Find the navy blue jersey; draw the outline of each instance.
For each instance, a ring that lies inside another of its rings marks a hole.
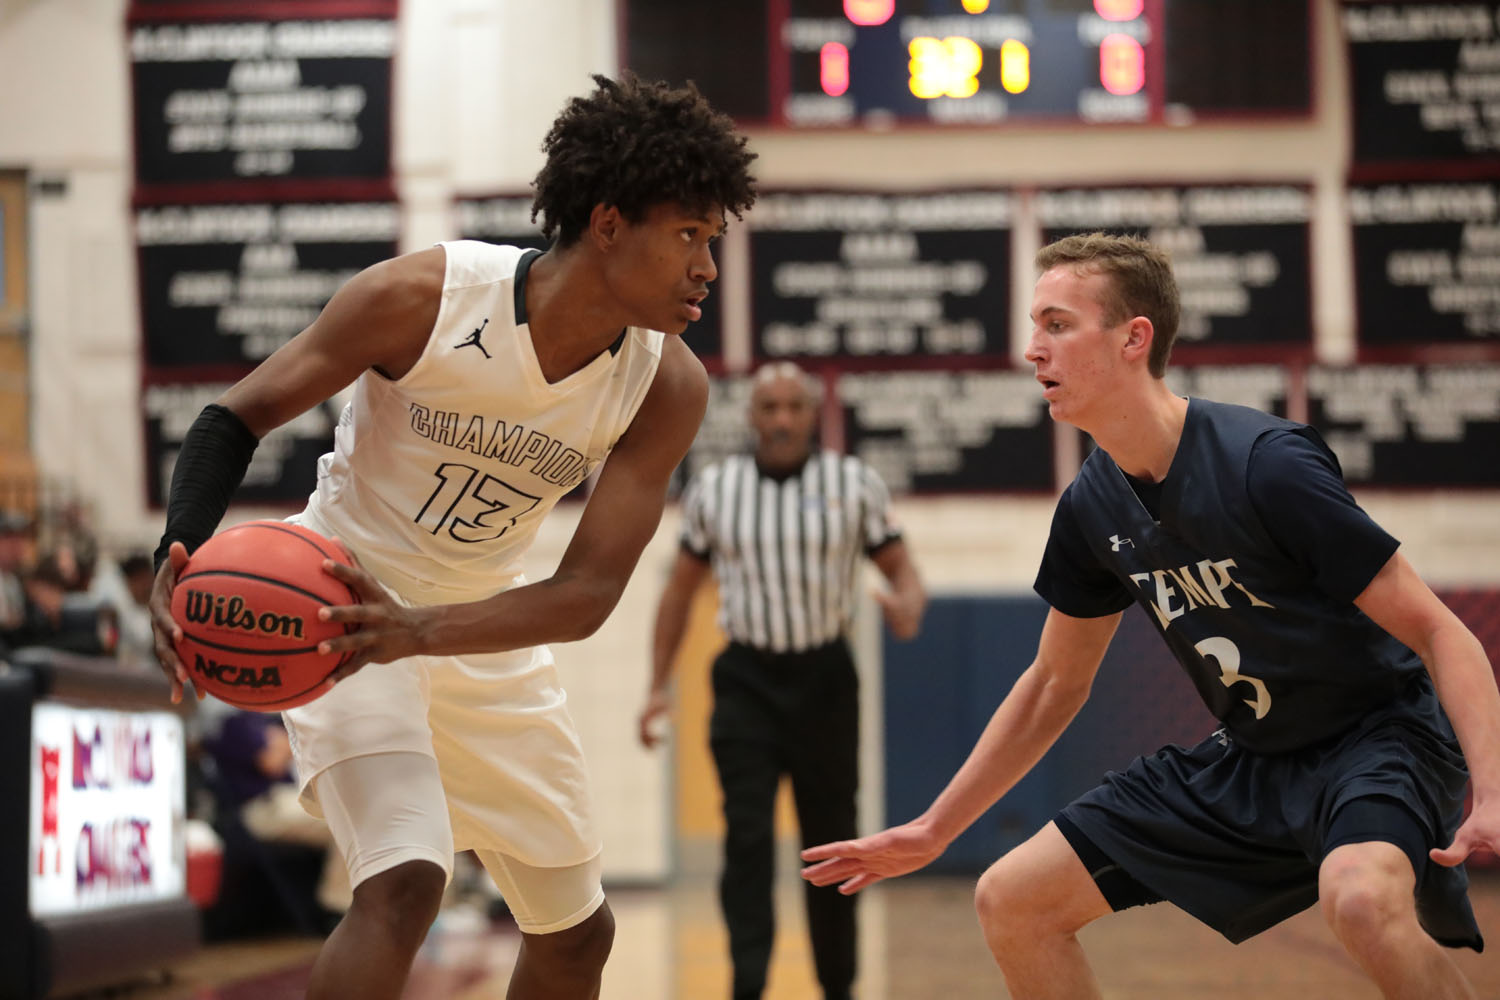
[[[1362,513],[1340,482],[1336,460],[1314,430],[1249,408],[1191,398],[1179,449],[1150,509],[1106,452],[1095,450],[1061,499],[1036,590],[1062,613],[1085,618],[1112,613],[1136,602],[1146,611],[1214,715],[1245,749],[1269,754],[1301,748],[1343,732],[1376,709],[1411,696],[1410,681],[1425,670],[1418,656],[1361,613],[1352,601],[1389,557],[1397,544]],[[1440,731],[1448,728],[1429,686],[1406,708]],[[1280,493],[1296,498],[1283,525],[1267,524],[1260,511]],[[1338,549],[1360,533],[1359,524],[1368,525],[1355,552]],[[1342,526],[1326,533],[1332,545],[1317,536],[1319,524]],[[1315,475],[1318,463],[1331,474]]]

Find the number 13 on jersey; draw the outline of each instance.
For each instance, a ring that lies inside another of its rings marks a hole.
[[[458,463],[444,463],[435,470],[437,486],[413,520],[434,536],[444,529],[456,540],[468,543],[489,541],[500,537],[523,515],[537,505],[539,498],[522,492],[475,468]]]

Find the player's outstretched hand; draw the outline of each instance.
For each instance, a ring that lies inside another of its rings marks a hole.
[[[1450,867],[1460,865],[1476,849],[1487,847],[1492,851],[1500,854],[1500,802],[1476,803],[1472,812],[1459,827],[1452,842],[1448,847],[1430,850],[1430,857],[1435,862]]]
[[[814,863],[802,869],[801,876],[819,887],[837,884],[840,893],[850,895],[883,879],[903,875],[921,868],[938,857],[947,846],[919,821],[913,821],[858,839],[834,842],[805,849],[801,853],[801,860]]]
[[[170,701],[175,704],[181,702],[185,684],[189,679],[187,670],[177,654],[176,643],[182,638],[182,630],[173,617],[171,607],[176,579],[190,558],[182,542],[174,542],[169,547],[168,558],[164,560],[156,576],[148,602],[148,606],[153,633],[154,651],[160,666],[171,686]]]
[[[318,647],[320,653],[348,654],[347,659],[330,675],[329,686],[352,675],[367,664],[391,662],[423,652],[420,643],[421,612],[401,605],[377,580],[354,561],[350,566],[330,559],[323,562],[324,571],[350,586],[358,596],[360,603],[322,608],[318,612],[320,620],[355,625],[354,631],[321,642]]]

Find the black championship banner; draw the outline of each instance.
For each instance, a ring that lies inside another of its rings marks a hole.
[[[1500,487],[1500,386],[1500,365],[1425,366],[1386,364],[1347,368],[1317,367],[1308,370],[1308,422],[1318,429],[1338,457],[1348,483],[1385,487]]]
[[[1500,348],[1500,182],[1390,184],[1350,188],[1348,197],[1353,236],[1358,338],[1361,347],[1414,349],[1443,345],[1486,345]]]
[[[840,363],[951,363],[955,359],[987,356],[1003,364],[1008,354],[1011,194],[999,191],[948,191],[931,193],[845,192],[763,193],[746,219],[751,258],[753,353],[760,359],[828,360]]]
[[[1286,367],[1269,364],[1249,364],[1184,366],[1173,364],[1166,371],[1165,382],[1174,394],[1251,407],[1286,419],[1289,415],[1291,381]]]
[[[1174,356],[1184,356],[1199,348],[1228,348],[1247,357],[1270,349],[1280,357],[1289,349],[1312,352],[1310,237],[1311,194],[1304,186],[1247,184],[1065,189],[1042,191],[1037,194],[1037,216],[1044,244],[1072,234],[1102,231],[1143,237],[1170,252],[1183,306]]]
[[[333,293],[356,272],[396,254],[399,225],[399,207],[393,202],[260,203],[140,206],[135,210],[145,362],[148,372],[222,366],[252,367],[312,322]]]
[[[1350,72],[1354,171],[1363,176],[1382,171],[1442,168],[1451,174],[1465,166],[1500,169],[1500,105],[1496,101],[1500,67],[1500,1],[1430,2],[1383,3],[1344,3],[1340,10]]]
[[[302,504],[315,487],[317,457],[332,450],[337,403],[330,400],[304,413],[262,438],[245,476],[234,496],[235,504]],[[229,386],[229,382],[188,382],[148,385],[142,390],[147,497],[152,509],[161,509],[165,504],[177,455],[187,430],[205,406],[215,401]]]
[[[1050,492],[1054,487],[1053,426],[1039,388],[1031,372],[970,370],[966,371],[888,371],[846,372],[837,377],[837,397],[843,413],[846,450],[873,466],[894,493],[938,493],[1018,491]]]
[[[321,9],[351,10],[351,4],[305,3],[292,8],[302,12],[297,19],[256,19],[258,9],[288,10],[287,6],[240,3],[234,20],[166,20],[148,4],[133,9],[127,36],[133,83],[136,183],[144,188],[230,182],[377,182],[388,187],[391,175],[392,60],[398,34],[395,16],[316,18]],[[392,8],[390,4],[371,4],[371,9]]]

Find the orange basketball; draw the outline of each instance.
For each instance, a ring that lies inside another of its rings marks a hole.
[[[277,711],[303,704],[317,697],[327,676],[343,662],[343,654],[319,654],[318,642],[352,631],[355,626],[317,620],[321,607],[360,603],[354,591],[321,568],[326,558],[350,565],[351,557],[340,544],[306,528],[282,521],[260,520],[243,523],[222,531],[195,550],[177,580],[172,598],[172,615],[184,632],[176,650],[194,686],[236,707],[260,711]]]

